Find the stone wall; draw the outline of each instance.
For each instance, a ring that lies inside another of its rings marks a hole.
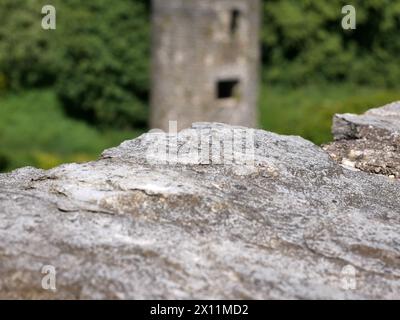
[[[213,123],[194,124],[191,128],[182,131],[173,139],[178,153],[173,162],[168,161],[160,146],[170,143],[171,135],[163,133],[149,133],[104,152],[98,161],[81,164],[68,164],[46,171],[33,168],[23,168],[0,176],[0,298],[150,299],[355,299],[400,299],[400,181],[396,178],[399,166],[399,108],[397,103],[367,113],[363,116],[339,115],[335,118],[334,131],[337,141],[325,147],[334,160],[321,148],[299,137],[279,135],[264,131]],[[236,160],[248,159],[247,139],[232,139],[233,162],[227,160],[228,152],[218,152],[223,161],[213,161],[212,146],[198,143],[198,136],[204,135],[211,144],[231,140],[238,131],[253,137],[252,162]],[[56,291],[43,286],[44,270],[55,270]],[[189,161],[196,154],[210,155],[211,160]],[[370,169],[372,162],[379,171]]]
[[[178,120],[178,129],[188,128],[195,121],[211,121],[253,127],[257,125],[256,121],[260,51],[259,45],[260,13],[260,0],[153,0],[153,35],[152,46],[153,50],[152,85],[152,106],[151,127],[168,130],[168,120]]]

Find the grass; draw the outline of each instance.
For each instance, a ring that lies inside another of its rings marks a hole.
[[[142,131],[134,131],[112,130],[101,131],[81,121],[66,117],[54,94],[51,90],[35,90],[17,94],[11,94],[0,96],[0,170],[7,171],[23,166],[30,165],[42,168],[50,168],[65,162],[83,162],[97,158],[104,149],[114,146],[125,140],[137,137]]]
[[[260,127],[264,129],[282,134],[293,135],[298,135],[312,141],[317,144],[325,143],[332,140],[331,131],[332,116],[336,113],[361,113],[371,108],[380,106],[400,99],[400,90],[353,86],[348,84],[328,85],[316,85],[293,89],[276,86],[270,86],[263,84],[260,102]]]
[[[92,126],[80,121],[66,117],[54,94],[51,90],[34,90],[18,94],[11,94],[0,96],[0,171],[7,171],[20,167],[29,165],[47,169],[66,162],[83,162],[97,158],[104,149],[114,146],[125,140],[134,138],[141,134],[140,130],[135,131],[113,130],[101,131]],[[260,127],[267,130],[283,134],[294,135],[299,135],[318,144],[324,143],[331,140],[330,128],[332,121],[332,116],[336,113],[361,113],[372,107],[377,107],[396,100],[400,100],[400,90],[394,90],[364,87],[357,87],[346,84],[332,85],[321,85],[316,85],[293,89],[277,86],[263,85],[260,103]]]

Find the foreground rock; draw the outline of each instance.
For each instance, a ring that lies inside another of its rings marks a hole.
[[[396,102],[380,108],[372,109],[361,115],[345,114],[335,115],[332,130],[336,141],[323,147],[331,155],[333,159],[342,164],[348,166],[368,172],[386,175],[395,178],[400,178],[400,102]]]
[[[229,141],[234,128],[216,124],[197,124],[192,128],[181,132],[178,137],[179,156],[168,163],[163,153],[154,151],[166,141],[174,138],[162,133],[150,133],[106,151],[98,161],[82,164],[68,164],[48,171],[26,168],[0,175],[0,298],[94,298],[177,299],[251,298],[255,299],[306,298],[319,299],[370,298],[389,299],[400,298],[400,183],[384,176],[352,171],[337,164],[320,148],[299,137],[283,136],[259,130],[244,130],[250,136],[254,133],[254,160],[244,147],[244,139],[234,140],[233,164],[212,154],[197,140],[201,134],[211,145],[222,137]],[[43,265],[56,267],[56,292],[44,290],[41,285]]]

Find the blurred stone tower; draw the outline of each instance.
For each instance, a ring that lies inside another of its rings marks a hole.
[[[178,130],[188,127],[194,122],[199,121],[220,122],[251,127],[256,127],[260,53],[259,46],[259,36],[261,9],[260,0],[153,0],[152,64],[151,127],[168,130],[168,120],[178,120]]]

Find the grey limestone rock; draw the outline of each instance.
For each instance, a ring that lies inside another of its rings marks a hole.
[[[219,124],[201,123],[182,131],[176,137],[160,132],[152,132],[105,151],[97,161],[81,164],[69,164],[45,171],[27,167],[0,176],[0,298],[145,299],[244,299],[336,299],[359,298],[400,299],[400,183],[387,177],[349,169],[338,164],[321,148],[299,137],[278,135],[273,133]],[[233,160],[223,153],[215,155],[211,146],[221,139],[229,140],[236,131],[252,137],[254,156],[249,158],[242,137],[233,141]],[[42,269],[46,264],[56,268],[56,291],[42,289]],[[174,141],[178,156],[167,162],[161,150],[167,141]],[[348,136],[347,128],[340,135]]]
[[[372,173],[387,175],[393,178],[400,178],[400,102],[396,102],[380,108],[371,109],[362,115],[346,114],[335,115],[332,128],[335,141],[323,147],[337,162],[361,170]]]

